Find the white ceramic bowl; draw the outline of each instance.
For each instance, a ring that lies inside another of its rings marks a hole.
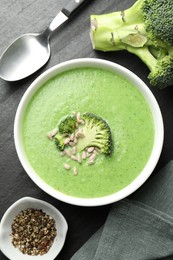
[[[157,102],[155,98],[152,93],[142,80],[133,73],[127,69],[117,64],[105,60],[90,58],[82,58],[68,61],[55,66],[45,72],[35,80],[27,90],[24,95],[18,107],[15,119],[14,130],[14,134],[15,144],[18,156],[25,170],[30,177],[39,187],[52,196],[60,200],[74,205],[87,206],[96,206],[108,204],[117,201],[126,197],[139,188],[148,178],[151,174],[157,163],[162,149],[164,132],[163,127],[163,122],[161,113]],[[65,71],[75,68],[79,68],[80,67],[94,67],[106,69],[111,71],[116,72],[122,75],[133,83],[140,90],[142,94],[145,98],[148,104],[152,114],[154,123],[155,132],[155,136],[153,148],[151,155],[143,170],[139,175],[133,182],[123,189],[111,195],[99,198],[78,198],[66,195],[54,189],[45,183],[34,171],[29,164],[27,159],[22,145],[21,132],[22,120],[24,111],[29,101],[34,93],[44,82],[58,74]]]
[[[3,253],[11,260],[51,260],[55,259],[61,250],[64,244],[68,227],[67,223],[65,219],[61,213],[54,207],[48,203],[41,200],[35,199],[30,197],[26,197],[19,200],[9,207],[2,218],[0,225],[0,248]],[[25,210],[28,208],[42,209],[43,211],[44,212],[53,217],[56,223],[57,234],[51,247],[47,253],[41,256],[32,256],[26,255],[22,253],[16,248],[13,245],[11,241],[12,241],[11,234],[12,233],[11,226],[15,217],[23,210]]]

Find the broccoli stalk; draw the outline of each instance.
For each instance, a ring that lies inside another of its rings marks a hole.
[[[173,7],[172,0],[139,0],[131,7],[124,11],[113,12],[109,14],[95,15],[91,15],[91,40],[94,49],[102,51],[111,51],[126,50],[136,55],[147,65],[151,72],[148,77],[152,85],[161,88],[163,88],[173,84],[173,31],[173,18],[172,20]],[[155,53],[160,53],[163,55],[155,55]]]
[[[126,43],[134,47],[142,47],[147,41],[146,33],[145,29],[143,25],[143,20],[140,11],[142,3],[141,1],[137,1],[132,7],[124,11],[120,11],[107,14],[97,15],[91,15],[91,39],[93,46],[93,48],[98,50],[105,51],[109,51],[122,50],[126,49]]]

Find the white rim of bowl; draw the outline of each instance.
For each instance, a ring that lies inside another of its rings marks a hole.
[[[114,202],[118,201],[128,196],[138,189],[149,177],[152,173],[159,159],[162,149],[164,137],[164,129],[162,115],[158,104],[154,96],[146,84],[136,75],[132,72],[126,68],[122,66],[112,62],[106,60],[94,58],[80,58],[67,61],[54,66],[46,71],[37,78],[34,81],[29,87],[24,94],[18,106],[15,118],[14,125],[14,140],[17,153],[20,161],[23,167],[28,175],[35,183],[39,187],[44,191],[53,197],[59,200],[73,205],[84,206],[98,206],[110,204]],[[150,158],[142,171],[135,180],[127,186],[121,190],[113,194],[104,197],[92,198],[83,198],[73,197],[60,192],[56,190],[50,186],[39,177],[34,171],[25,157],[25,153],[22,145],[22,141],[20,137],[21,129],[21,124],[24,112],[30,98],[37,89],[45,82],[49,79],[58,74],[65,71],[79,67],[94,67],[101,68],[109,70],[114,71],[125,77],[133,83],[141,92],[145,98],[148,104],[152,114],[154,123],[155,130],[155,135],[153,147]]]

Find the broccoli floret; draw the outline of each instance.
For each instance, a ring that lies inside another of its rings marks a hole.
[[[72,115],[68,115],[61,120],[56,127],[57,131],[57,133],[54,137],[54,140],[57,147],[60,151],[63,151],[65,147],[65,145],[64,143],[67,135],[73,133],[75,131],[76,123],[76,117]]]
[[[99,148],[101,153],[107,154],[111,154],[112,152],[112,142],[111,131],[109,126],[105,120],[100,117],[95,115],[91,113],[84,113],[82,119],[84,120],[85,124],[81,126],[84,137],[79,139],[77,145],[77,150],[80,151],[84,150],[85,148],[93,146]]]
[[[149,78],[151,85],[162,88],[172,85],[173,83],[172,75],[173,71],[173,64],[172,60],[173,54],[173,21],[172,17],[173,11],[173,5],[172,0],[137,0],[133,6],[126,10],[108,14],[96,15],[91,15],[91,38],[94,49],[104,51],[111,51],[126,50],[138,56],[148,67],[151,71],[148,78]]]
[[[128,47],[128,51],[133,53],[137,55],[148,67],[150,70],[148,77],[152,86],[155,86],[161,89],[171,85],[173,84],[173,51],[169,53],[167,53],[162,49],[159,50],[157,49],[148,50],[150,49],[147,47],[139,48],[137,49],[132,47]]]
[[[65,148],[65,142],[64,144],[65,140],[65,136],[64,136],[61,134],[57,133],[54,137],[54,141],[57,147],[60,151],[63,151]]]
[[[165,57],[157,62],[156,66],[154,66],[150,73],[148,77],[150,81],[150,83],[154,86],[156,86],[160,88],[164,88],[173,84],[173,57],[165,56],[167,57]]]
[[[64,134],[69,134],[74,132],[76,125],[76,117],[74,116],[65,116],[67,117],[63,118],[59,124],[58,129],[59,127],[59,133]]]

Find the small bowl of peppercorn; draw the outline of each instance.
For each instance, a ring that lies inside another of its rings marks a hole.
[[[64,244],[68,228],[67,222],[63,216],[55,207],[44,201],[29,197],[24,197],[16,202],[11,206],[7,210],[2,218],[0,225],[0,248],[3,253],[11,260],[27,260],[31,259],[44,260],[54,260],[61,250]]]

